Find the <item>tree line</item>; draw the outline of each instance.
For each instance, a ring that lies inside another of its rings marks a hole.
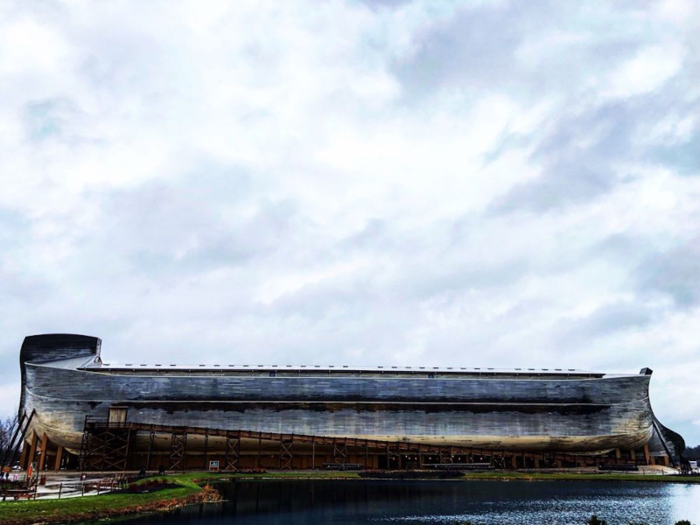
[[[700,460],[700,445],[693,447],[686,447],[685,452],[684,450],[683,455],[686,459],[691,460]]]

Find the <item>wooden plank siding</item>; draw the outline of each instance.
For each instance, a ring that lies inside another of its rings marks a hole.
[[[672,454],[678,453],[672,440],[655,438],[655,418],[649,402],[650,374],[618,375],[592,374],[492,374],[484,377],[474,373],[416,374],[353,374],[352,369],[335,374],[311,373],[301,376],[262,374],[258,371],[201,371],[193,375],[186,370],[124,370],[100,364],[98,338],[78,339],[77,348],[53,352],[49,343],[34,346],[21,358],[23,383],[21,410],[38,414],[31,426],[38,433],[46,432],[51,442],[75,454],[80,447],[85,417],[106,419],[111,406],[127,409],[129,422],[147,425],[178,426],[279,434],[340,437],[506,450],[602,453],[615,449],[634,450],[648,445],[650,454],[663,454],[670,444]]]

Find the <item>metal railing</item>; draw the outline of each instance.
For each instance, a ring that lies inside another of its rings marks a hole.
[[[34,478],[27,483],[25,475],[4,486],[0,492],[3,501],[13,500],[18,501],[22,500],[57,499],[101,495],[128,487],[128,479],[122,473],[113,476],[93,479],[83,479],[75,481],[63,481],[56,483],[48,483],[45,475]]]

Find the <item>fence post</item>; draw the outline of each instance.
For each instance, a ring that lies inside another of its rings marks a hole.
[[[35,484],[34,497],[33,499],[36,500],[37,496],[38,488],[38,480],[37,478],[37,483]]]
[[[81,497],[84,496],[85,489],[85,485],[84,481],[82,482],[81,483]]]
[[[60,482],[59,487],[58,499],[61,499],[62,491],[62,482],[61,484]]]

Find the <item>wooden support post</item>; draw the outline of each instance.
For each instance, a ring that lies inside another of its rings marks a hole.
[[[240,460],[241,444],[240,431],[236,433],[227,433],[226,440],[226,449],[224,463],[224,471],[238,471],[240,466]]]
[[[151,457],[154,445],[155,435],[155,433],[151,431],[150,433],[149,440],[149,445],[146,462],[145,468],[147,471],[150,470]]]
[[[169,470],[179,470],[183,471],[187,469],[187,441],[188,435],[185,428],[180,430],[186,433],[179,434],[173,433],[171,436],[171,445],[169,457]]]
[[[518,468],[517,463],[517,458],[514,454],[511,458],[512,467],[513,469],[517,469]]]
[[[37,471],[41,471],[45,470],[46,464],[46,456],[48,445],[48,437],[45,431],[42,435],[40,449],[40,456],[39,460],[37,464]]]
[[[293,449],[294,441],[294,437],[292,434],[291,438],[286,439],[282,438],[280,441],[279,466],[280,470],[289,470],[293,469],[293,462],[294,458]]]
[[[261,448],[262,434],[263,433],[259,432],[258,441],[258,450],[257,467],[261,469]]]
[[[312,438],[312,470],[315,470],[315,438]]]
[[[646,464],[649,464],[650,462],[650,455],[649,448],[648,444],[645,444],[643,449],[644,453],[645,460]]]
[[[619,461],[621,458],[621,450],[618,448],[616,448],[615,451],[615,455],[617,460]]]
[[[205,433],[204,440],[204,444],[203,465],[203,470],[208,470],[208,447],[209,435]]]
[[[563,468],[563,464],[561,459],[557,459],[556,461],[556,465],[558,469],[562,469]]]
[[[34,458],[35,458],[38,439],[38,435],[33,430],[32,434],[32,438],[28,457],[27,469],[28,471],[29,466],[34,462]]]
[[[59,445],[57,450],[54,467],[54,470],[58,471],[60,470],[63,453],[63,449],[64,450],[62,445]]]
[[[534,458],[534,468],[539,469],[540,467],[540,459],[538,458]]]
[[[28,464],[28,454],[30,446],[30,444],[28,441],[24,440],[21,453],[20,460],[20,468],[24,470],[27,470]]]

